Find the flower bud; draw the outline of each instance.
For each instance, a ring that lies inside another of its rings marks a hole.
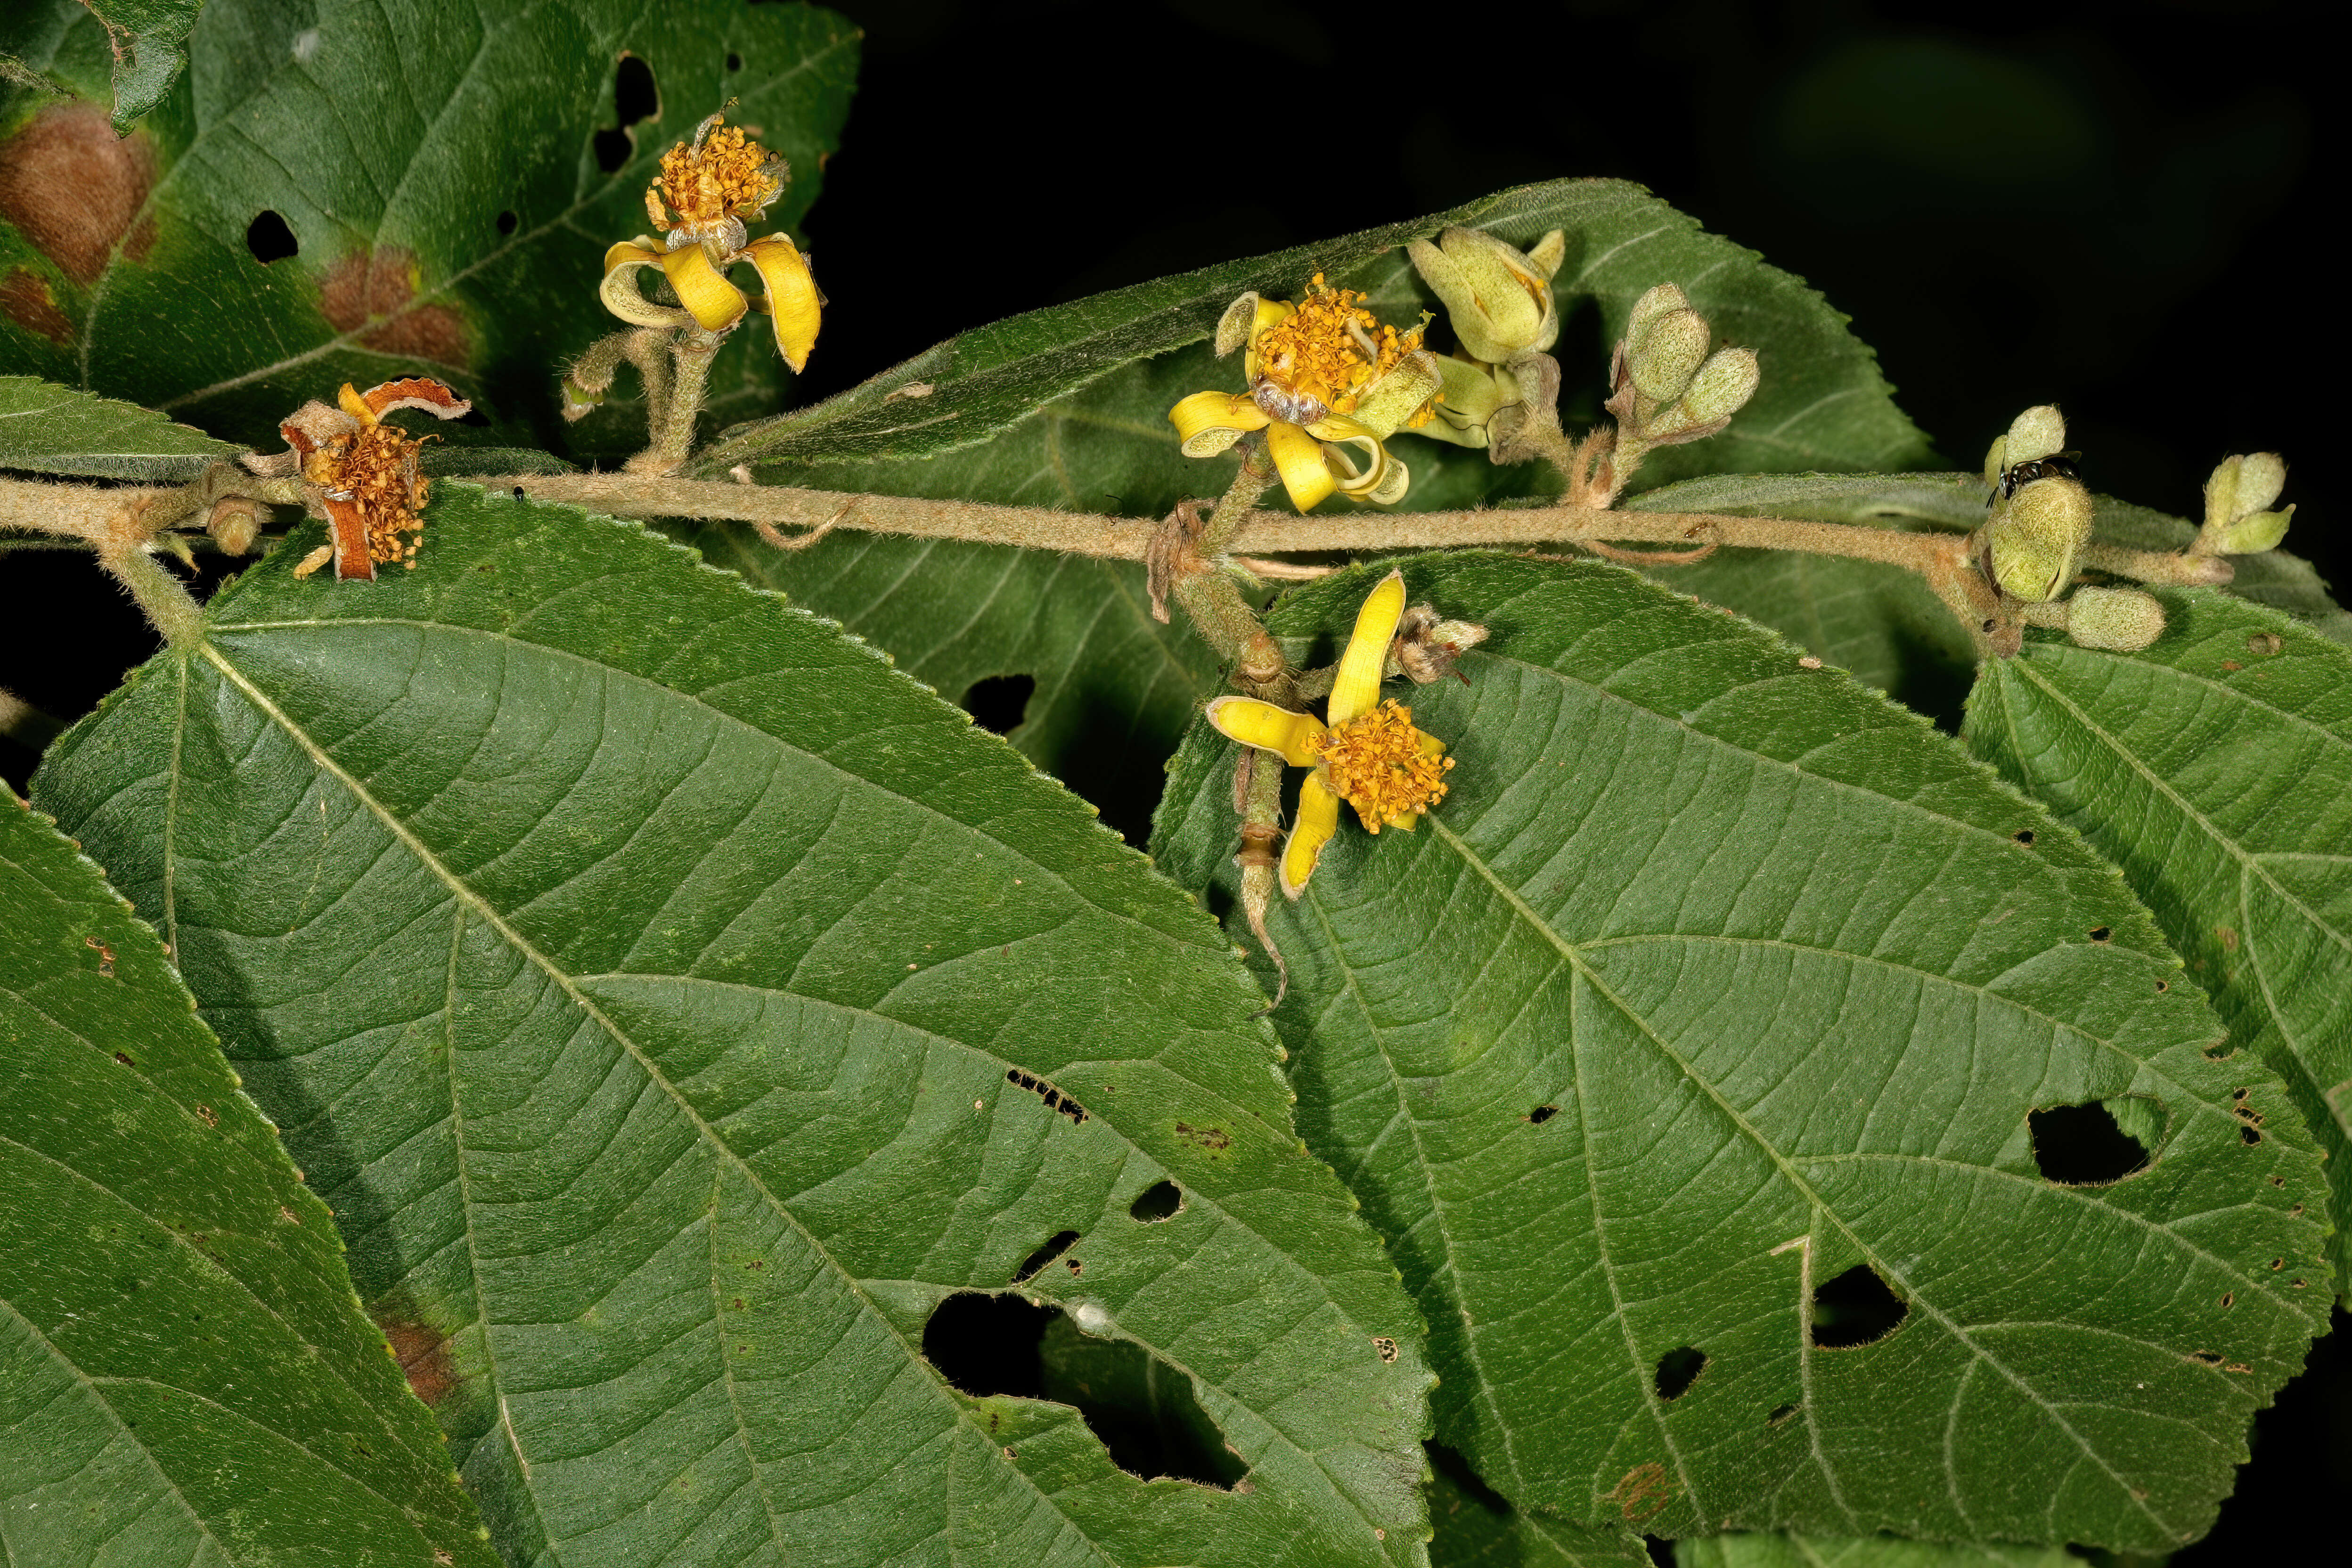
[[[1686,308],[1666,312],[1647,324],[1638,341],[1628,338],[1626,372],[1636,390],[1645,398],[1668,404],[1681,396],[1706,357],[1713,335],[1707,321],[1696,312]]]
[[[2073,641],[2083,647],[2117,652],[2135,652],[2149,647],[2162,633],[2167,623],[2163,605],[2151,595],[2137,590],[2085,586],[2077,590],[2068,602],[2067,631]]]
[[[1548,349],[1559,337],[1559,318],[1549,281],[1565,255],[1564,237],[1555,229],[1527,254],[1483,231],[1454,226],[1443,231],[1436,244],[1416,239],[1407,249],[1417,270],[1447,308],[1450,321],[1464,351],[1479,361],[1496,364],[1523,351]]]
[[[1707,359],[1680,399],[1682,408],[1693,423],[1720,425],[1727,421],[1754,395],[1761,376],[1755,353],[1743,347],[1720,350]]]
[[[231,496],[218,500],[211,510],[205,527],[224,553],[234,556],[244,555],[252,548],[260,529],[259,505],[248,498]]]
[[[1493,416],[1502,408],[1521,400],[1518,380],[1508,373],[1450,356],[1436,356],[1435,363],[1442,379],[1442,388],[1432,405],[1435,418],[1414,428],[1412,433],[1475,449],[1490,446]]]
[[[2284,536],[2294,507],[2267,511],[2284,488],[2287,467],[2276,453],[2226,457],[2205,484],[2205,520],[2191,552],[2200,554],[2253,554],[2273,550]]]
[[[2063,416],[2056,405],[2038,405],[2020,413],[2006,434],[2002,468],[2053,456],[2064,449],[2065,429]]]
[[[2046,602],[2057,597],[2073,579],[2084,547],[2089,542],[2093,526],[2093,506],[2088,491],[2074,479],[2053,477],[2029,482],[2011,496],[1999,500],[1986,526],[1994,580],[2002,591],[2015,598],[2030,602]]]
[[[1629,348],[1637,348],[1652,324],[1659,318],[1672,311],[1689,308],[1687,298],[1678,287],[1670,283],[1663,283],[1653,287],[1636,300],[1629,315],[1624,340]]]
[[[1454,668],[1462,654],[1488,638],[1488,628],[1476,623],[1440,618],[1433,606],[1423,603],[1405,610],[1390,648],[1388,662],[1416,684],[1430,684],[1457,672]]]

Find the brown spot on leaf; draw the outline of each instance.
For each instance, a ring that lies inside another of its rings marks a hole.
[[[71,322],[55,302],[47,281],[22,267],[13,269],[0,284],[0,310],[19,326],[60,344],[71,344],[74,335]]]
[[[208,1105],[199,1104],[194,1107],[195,1113],[209,1127],[217,1127],[218,1116]]]
[[[1375,1336],[1371,1342],[1378,1358],[1384,1363],[1394,1363],[1399,1358],[1400,1352],[1395,1339],[1384,1336]]]
[[[2215,933],[2226,952],[2235,952],[2241,943],[2239,934],[2231,928],[2224,925],[2215,927]]]
[[[469,364],[470,348],[464,321],[455,310],[445,304],[415,302],[419,264],[414,253],[399,247],[382,247],[371,252],[352,252],[329,268],[320,281],[322,313],[339,332],[356,335],[361,345],[377,352],[463,369]]]
[[[1651,1462],[1629,1470],[1607,1497],[1607,1500],[1618,1501],[1623,1518],[1630,1522],[1642,1522],[1660,1512],[1670,1501],[1674,1489],[1662,1463]]]
[[[0,148],[0,214],[77,284],[90,284],[106,269],[119,244],[131,260],[142,260],[156,237],[153,219],[141,216],[156,177],[152,147],[143,133],[118,139],[103,108],[79,100],[46,110]]]
[[[413,1319],[395,1316],[381,1320],[379,1323],[413,1393],[427,1405],[436,1405],[457,1384],[458,1377],[446,1335]]]
[[[1224,1130],[1217,1127],[1195,1128],[1179,1121],[1173,1127],[1177,1135],[1195,1143],[1202,1148],[1213,1153],[1224,1152],[1234,1142],[1231,1134]]]
[[[100,958],[98,973],[103,977],[112,977],[115,973],[115,956],[110,945],[92,936],[85,937],[85,946],[97,952]]]

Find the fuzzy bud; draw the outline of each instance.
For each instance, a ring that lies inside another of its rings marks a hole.
[[[2018,415],[2005,436],[2004,468],[2053,456],[2064,449],[2065,427],[2063,416],[2056,405],[2036,405]]]
[[[1559,317],[1549,282],[1565,255],[1564,236],[1555,229],[1529,252],[1523,252],[1483,231],[1456,226],[1444,230],[1435,244],[1417,239],[1407,247],[1414,267],[1444,305],[1462,350],[1481,363],[1500,363],[1518,353],[1549,349],[1559,336]]]
[[[1743,347],[1720,350],[1706,360],[1680,400],[1686,416],[1695,423],[1720,426],[1748,402],[1757,389],[1761,376],[1755,353]]]
[[[214,504],[205,524],[206,530],[223,552],[235,557],[250,552],[258,533],[260,522],[258,503],[247,498],[230,495]]]
[[[2273,550],[2283,541],[2294,508],[2267,510],[2284,488],[2287,467],[2276,453],[2228,457],[2213,471],[2205,485],[2205,520],[2192,554],[2254,554]]]
[[[2093,533],[2093,505],[2087,490],[2074,479],[2056,476],[2033,481],[1998,501],[1986,528],[1995,583],[2009,595],[2032,604],[2056,598],[2073,580],[2082,552]]]
[[[1664,314],[1649,324],[1638,342],[1629,338],[1626,370],[1634,387],[1643,396],[1662,404],[1679,399],[1706,358],[1713,334],[1707,321],[1696,312],[1686,308]]]
[[[2164,606],[2151,595],[2137,590],[2085,586],[2077,590],[2068,602],[2067,632],[2072,640],[2082,647],[2117,652],[2137,652],[2152,645],[2166,628]]]
[[[1404,612],[1390,649],[1389,663],[1416,684],[1430,684],[1457,671],[1454,668],[1461,655],[1487,638],[1488,628],[1472,622],[1440,618],[1432,605],[1423,604],[1412,606]]]

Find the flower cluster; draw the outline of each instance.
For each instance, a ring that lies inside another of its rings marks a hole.
[[[1328,700],[1328,721],[1252,698],[1228,695],[1211,701],[1205,714],[1213,725],[1232,739],[1278,755],[1287,763],[1314,769],[1301,784],[1296,822],[1281,853],[1280,885],[1286,897],[1297,899],[1338,826],[1339,804],[1351,805],[1367,830],[1377,835],[1384,826],[1410,831],[1448,792],[1444,773],[1454,766],[1443,742],[1413,727],[1411,709],[1378,696],[1393,639],[1406,606],[1402,574],[1392,571],[1367,596],[1338,668]]]
[[[430,483],[420,474],[419,454],[427,437],[412,437],[385,417],[403,409],[421,409],[443,419],[462,418],[473,406],[444,384],[426,378],[408,378],[378,384],[363,394],[344,384],[335,406],[311,400],[279,426],[289,446],[284,453],[245,458],[245,467],[264,477],[299,476],[308,509],[329,522],[331,542],[297,571],[302,575],[331,558],[338,579],[373,580],[378,566],[398,562],[413,569]]]

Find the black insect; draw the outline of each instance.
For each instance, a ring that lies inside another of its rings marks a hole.
[[[2079,451],[2068,451],[2012,465],[2002,471],[1995,495],[1988,497],[1989,509],[1997,500],[2011,499],[2018,489],[2034,481],[2053,477],[2072,479],[2079,478],[2074,461],[2080,457]]]

